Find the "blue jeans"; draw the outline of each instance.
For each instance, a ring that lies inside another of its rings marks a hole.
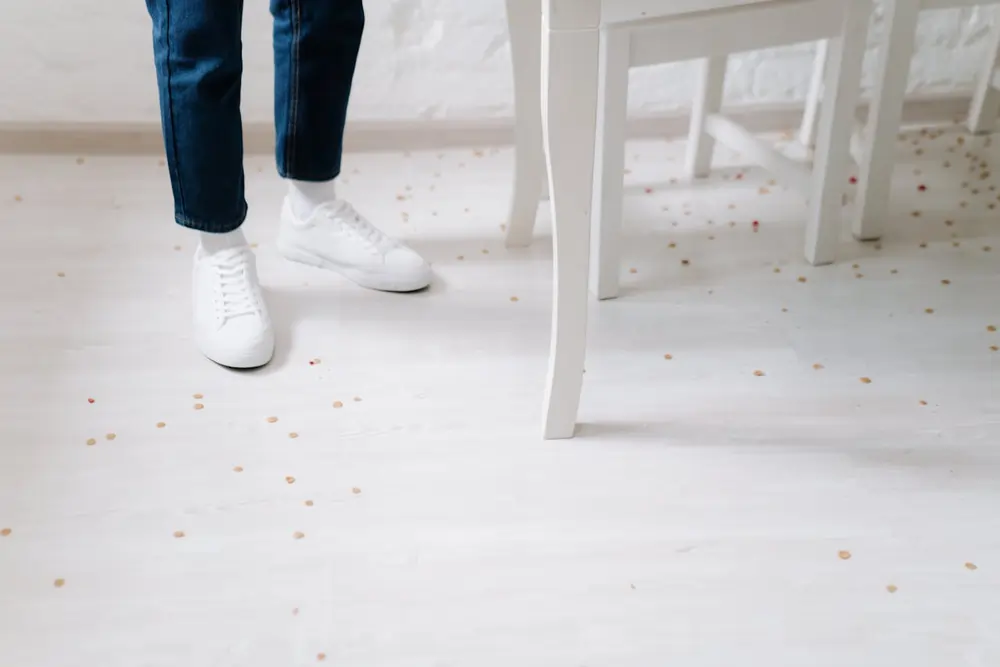
[[[243,142],[240,102],[242,66],[242,22],[243,0],[145,0],[153,23],[154,48],[164,138],[178,224],[201,231],[222,233],[238,229],[246,217],[247,207],[244,193]],[[328,181],[339,175],[346,113],[364,22],[363,0],[270,0],[274,24],[276,160],[280,176],[303,181]]]

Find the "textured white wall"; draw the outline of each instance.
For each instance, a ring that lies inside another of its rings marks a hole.
[[[5,3],[0,30],[0,121],[149,121],[158,119],[151,55],[149,20],[142,0],[11,0]],[[351,111],[354,119],[482,118],[512,116],[512,89],[503,0],[367,0],[368,25]],[[984,55],[983,46],[991,13],[974,9],[924,13],[919,34],[920,51],[911,80],[914,90],[944,91],[967,86]],[[726,99],[732,103],[775,102],[801,98],[810,73],[812,48],[808,45],[771,52],[748,54],[732,61]],[[245,56],[244,114],[248,120],[269,120],[271,113],[271,83],[270,19],[266,0],[247,0],[244,32]],[[687,64],[633,72],[632,107],[639,112],[686,107],[692,93],[692,72]]]

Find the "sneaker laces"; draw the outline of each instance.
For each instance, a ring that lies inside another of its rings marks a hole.
[[[383,252],[396,247],[398,242],[370,223],[366,218],[356,211],[350,202],[339,200],[321,205],[316,211],[321,214],[327,219],[332,221],[341,229],[370,245]]]
[[[225,320],[247,315],[255,315],[259,313],[258,302],[249,273],[249,268],[252,263],[252,257],[249,249],[244,247],[223,250],[213,254],[211,258],[216,274],[216,308],[219,315]]]

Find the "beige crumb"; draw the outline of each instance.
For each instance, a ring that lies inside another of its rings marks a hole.
[[[295,477],[291,476],[287,476],[286,475],[285,480],[287,484],[294,484],[296,480]]]
[[[312,500],[307,500],[304,502],[305,506],[310,507],[314,506],[314,501]]]
[[[166,423],[164,422],[159,422],[156,424],[156,428],[161,429],[166,427]]]
[[[305,536],[305,534],[299,531],[295,531],[297,532],[293,533],[293,538],[297,540],[303,539]]]
[[[966,562],[964,565],[965,568],[971,571],[974,571],[978,569],[978,568],[974,563],[970,562]]]
[[[242,466],[236,465],[238,466],[234,466],[233,471],[237,473],[240,473],[244,471],[244,469]]]
[[[894,593],[898,590],[897,586],[893,585],[894,584],[890,584],[886,586],[886,590],[890,593]]]
[[[511,296],[510,299],[510,301],[515,303],[519,301],[519,298],[516,296]]]
[[[200,400],[204,398],[204,395],[200,393],[195,393],[194,395],[193,393],[193,398],[197,400]]]
[[[4,537],[8,536],[12,533],[12,529],[8,528],[3,528],[0,532],[0,536]]]
[[[813,369],[816,370],[822,370],[825,368],[823,364],[819,363],[815,363],[814,365],[813,363]]]
[[[291,439],[297,439],[299,436],[297,432],[290,432],[288,437]]]
[[[57,277],[63,278],[66,276],[65,272],[60,271],[60,272],[57,273]]]
[[[266,422],[272,424],[278,422],[278,418],[274,416],[273,416],[266,418]]]
[[[176,531],[173,533],[173,537],[178,539],[183,538],[185,537],[185,533],[182,531]]]
[[[334,401],[332,405],[334,407],[333,408],[337,409],[342,408],[344,404],[340,401]]]
[[[668,353],[669,354],[664,354],[664,359],[667,360],[673,360],[673,356],[672,355]]]
[[[204,409],[204,405],[200,403],[197,403],[193,405],[195,411],[196,410],[202,410]]]
[[[356,495],[361,494],[362,490],[358,487],[353,487],[352,489],[352,493]]]
[[[867,377],[860,377],[860,382],[864,384],[871,384],[872,382],[871,378]]]
[[[796,280],[800,283],[805,283],[807,282],[807,278],[803,276],[801,276]]]
[[[60,588],[64,586],[66,582],[65,583],[65,579],[61,578],[58,578],[54,580],[54,585],[56,588]]]
[[[753,374],[755,375],[753,376],[761,377],[765,376],[765,372],[761,370],[755,370]]]
[[[842,550],[838,552],[838,557],[842,560],[849,560],[852,556],[852,555],[849,551],[845,550]]]
[[[91,438],[86,441],[87,446],[92,446],[96,445],[96,439],[92,438]]]
[[[936,311],[932,308],[925,308],[925,313],[928,314],[932,314]]]

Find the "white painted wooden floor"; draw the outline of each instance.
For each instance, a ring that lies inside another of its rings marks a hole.
[[[692,186],[679,177],[681,144],[648,143],[631,146],[624,297],[595,307],[579,439],[542,443],[539,423],[550,311],[549,226],[532,250],[508,252],[501,243],[512,164],[510,151],[348,156],[343,189],[361,208],[428,256],[440,277],[430,292],[409,297],[369,293],[321,272],[281,262],[271,246],[282,188],[266,156],[248,159],[250,222],[280,339],[277,361],[261,373],[228,373],[199,358],[189,337],[189,271],[194,235],[171,224],[166,171],[155,158],[0,157],[0,665],[7,667],[199,667],[333,664],[355,667],[611,667],[775,665],[790,666],[988,666],[1000,664],[1000,357],[1000,237],[998,177],[988,172],[999,151],[949,128],[943,135],[913,133],[901,140],[895,217],[881,246],[844,243],[844,262],[812,269],[801,260],[803,204],[759,172],[727,168],[710,182]]]

